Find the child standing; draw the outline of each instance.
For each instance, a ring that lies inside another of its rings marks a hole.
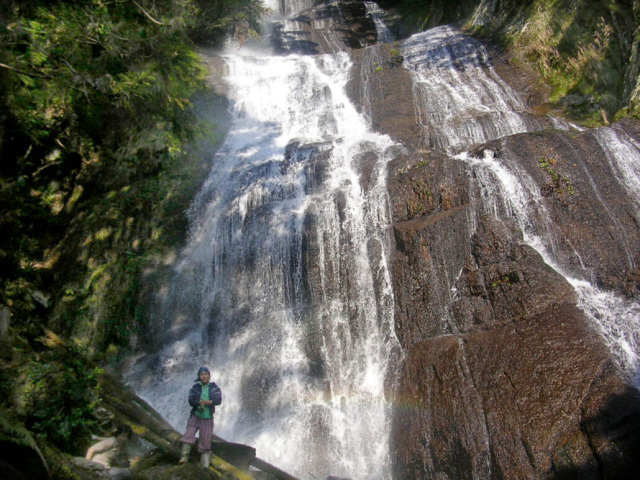
[[[215,411],[215,406],[221,404],[222,398],[220,389],[215,383],[210,381],[210,372],[208,368],[203,366],[199,368],[196,381],[189,391],[188,398],[189,405],[192,407],[188,421],[186,431],[182,438],[183,444],[181,454],[180,463],[185,463],[188,459],[189,454],[191,447],[196,441],[195,435],[198,430],[199,434],[198,450],[201,454],[201,464],[208,468],[211,460],[211,441],[214,424],[213,415]]]

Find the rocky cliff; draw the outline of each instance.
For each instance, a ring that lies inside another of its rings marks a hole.
[[[397,411],[394,423],[396,478],[420,478],[423,474],[450,478],[631,478],[635,467],[632,453],[638,446],[638,393],[621,378],[602,339],[576,303],[576,293],[567,280],[545,264],[538,253],[524,244],[518,227],[486,216],[477,217],[471,179],[461,162],[434,153],[399,159],[391,166],[389,184],[394,207],[396,330],[406,352],[396,393]],[[547,204],[565,242],[579,245],[600,284],[636,295],[637,285],[616,237],[625,236],[639,251],[636,222],[628,215],[630,205],[594,202],[596,186],[588,184],[597,174],[603,190],[612,195],[612,172],[600,172],[603,153],[593,149],[591,132],[574,137],[562,132],[507,137],[488,146],[495,152],[532,169],[544,151],[560,158],[578,188],[572,197],[554,192]],[[624,224],[614,225],[606,208],[618,209]],[[636,123],[619,126],[638,132]],[[544,188],[549,180],[541,177],[538,188]],[[416,216],[416,205],[425,207]]]
[[[441,149],[431,138],[415,99],[415,83],[399,42],[354,50],[350,94],[378,131],[388,134],[405,148],[388,167],[388,187],[391,201],[396,332],[404,351],[393,390],[395,409],[392,434],[394,478],[632,478],[640,465],[633,452],[640,446],[640,395],[630,384],[634,372],[624,374],[570,279],[573,275],[631,302],[638,302],[640,240],[637,203],[617,173],[603,136],[614,133],[637,145],[640,140],[640,124],[630,119],[605,130],[582,130],[540,115],[553,90],[531,67],[494,46],[480,68],[495,74],[512,87],[521,100],[522,113],[540,126],[514,135],[494,135],[492,141]],[[481,182],[473,159],[489,158],[526,177],[546,219],[533,219],[533,230],[547,228],[554,257],[563,266],[561,275],[524,237],[520,220],[499,202],[491,206],[490,186]],[[481,2],[471,22],[490,18],[504,26],[514,23],[513,8],[521,13],[532,5],[507,5],[502,12],[497,2]],[[353,47],[353,32],[340,31],[343,48]],[[485,131],[491,130],[477,112],[467,124],[479,123]],[[618,22],[620,42],[627,42],[629,29]],[[469,65],[462,58],[453,66],[462,76]],[[447,16],[437,4],[430,24]],[[462,9],[450,19],[461,20],[474,9]],[[453,55],[461,49],[453,45],[446,53]],[[312,44],[321,52],[320,41]]]
[[[629,0],[616,0],[608,2],[530,0],[522,1],[469,0],[461,1],[438,0],[423,2],[415,2],[408,0],[382,0],[381,5],[399,13],[400,19],[392,26],[401,36],[447,23],[456,23],[473,33],[497,42],[513,53],[518,63],[533,65],[552,89],[550,101],[554,106],[585,122],[596,123],[606,122],[613,117],[638,116],[638,73],[640,69],[638,53],[638,2]]]

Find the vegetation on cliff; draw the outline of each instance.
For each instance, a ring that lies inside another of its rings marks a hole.
[[[82,359],[117,353],[142,326],[137,310],[141,276],[157,268],[180,244],[186,232],[185,211],[208,166],[202,153],[221,133],[214,106],[224,111],[224,100],[211,91],[207,80],[208,70],[198,55],[196,44],[219,45],[229,34],[241,40],[257,31],[264,8],[257,0],[99,0],[71,1],[31,0],[0,3],[0,211],[0,343],[3,351],[0,360],[0,442],[34,449],[48,457],[54,447],[73,454],[85,448],[89,433],[105,433],[110,426],[99,418],[100,405],[93,369]],[[45,326],[75,341],[76,359],[60,358],[40,346],[39,339]],[[196,97],[199,105],[210,105],[214,115],[203,121],[194,105]]]
[[[424,2],[412,0],[384,0],[383,4],[395,7],[400,13],[408,28],[412,32],[445,23],[457,22],[463,24],[466,30],[479,35],[492,38],[508,50],[517,62],[532,63],[553,89],[550,99],[551,105],[573,119],[588,125],[607,123],[616,118],[640,115],[640,85],[637,80],[640,69],[640,14],[637,3],[622,0],[584,1],[547,0],[507,1],[471,0],[461,1],[436,0]]]
[[[219,43],[227,32],[243,34],[255,27],[262,10],[257,1],[137,1],[39,2],[12,2],[2,7],[0,62],[0,136],[2,152],[0,203],[2,209],[1,228],[11,233],[0,238],[0,301],[10,309],[12,326],[26,329],[46,316],[58,332],[85,335],[89,345],[126,344],[135,304],[136,285],[132,281],[152,248],[175,243],[172,231],[184,232],[183,225],[173,225],[176,210],[184,209],[195,179],[200,177],[199,163],[190,148],[199,131],[212,125],[197,124],[191,102],[195,94],[206,95],[206,72],[189,37]],[[205,28],[197,18],[204,10],[209,25]],[[215,19],[212,10],[224,14]]]

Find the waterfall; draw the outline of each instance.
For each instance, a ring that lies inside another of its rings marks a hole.
[[[329,475],[366,479],[390,479],[388,436],[390,431],[385,382],[398,349],[393,327],[393,296],[387,262],[389,254],[389,211],[386,187],[386,165],[398,148],[387,136],[374,133],[346,96],[345,88],[352,62],[346,53],[313,56],[257,54],[247,48],[225,56],[232,120],[228,135],[212,163],[211,174],[190,209],[190,239],[179,260],[170,288],[159,296],[162,328],[176,333],[161,352],[132,369],[128,381],[181,432],[189,415],[185,397],[200,364],[208,365],[223,394],[223,405],[217,409],[215,433],[226,439],[255,446],[259,457],[301,478],[323,478]]]
[[[435,148],[452,151],[459,150],[464,147],[521,132],[541,130],[552,125],[556,128],[569,129],[570,124],[557,119],[535,117],[528,112],[526,106],[513,89],[508,86],[497,74],[488,61],[488,53],[479,41],[450,26],[441,26],[415,35],[404,41],[402,50],[405,66],[411,71],[414,81],[414,100],[417,122],[422,127],[424,143]]]
[[[405,65],[412,73],[414,85],[414,101],[417,123],[422,127],[423,143],[455,154],[473,145],[519,133],[549,129],[582,130],[562,120],[551,117],[541,118],[532,116],[520,98],[492,69],[486,49],[477,41],[451,26],[442,26],[417,34],[404,41],[402,50]],[[486,149],[486,156],[477,158],[464,152],[455,157],[468,163],[480,186],[484,213],[514,221],[523,233],[524,242],[538,251],[549,265],[565,277],[578,293],[579,305],[603,336],[619,365],[631,383],[640,385],[640,305],[610,292],[600,291],[591,281],[579,251],[566,252],[559,248],[561,235],[546,209],[537,184],[526,172],[508,159],[497,159]],[[611,171],[640,208],[640,145],[623,132],[612,128],[596,129],[594,134],[605,155]],[[626,242],[622,228],[615,239],[627,253],[627,267],[633,267],[633,254]],[[584,270],[582,275],[570,266],[578,264]],[[619,222],[613,214],[608,213],[614,225]],[[600,200],[606,210],[606,203]]]
[[[578,304],[604,339],[622,372],[632,385],[640,386],[640,304],[611,292],[602,291],[588,280],[588,268],[582,263],[579,250],[572,253],[583,267],[584,275],[580,276],[569,269],[570,262],[556,247],[559,234],[546,210],[538,185],[526,172],[508,159],[495,159],[492,150],[484,150],[483,156],[469,156],[465,151],[455,158],[468,163],[482,191],[484,213],[500,219],[509,219],[517,224],[522,232],[524,242],[536,250],[547,264],[566,278],[578,293]],[[595,135],[609,159],[612,171],[620,173],[620,182],[624,185],[633,185],[640,181],[636,162],[640,161],[640,151],[623,132],[618,133],[612,128],[604,127],[596,130]]]
[[[394,331],[394,300],[388,263],[390,214],[386,188],[387,164],[401,149],[389,137],[372,131],[371,72],[382,68],[382,47],[369,47],[363,56],[359,89],[363,102],[357,109],[345,93],[352,65],[343,37],[333,30],[335,18],[294,16],[311,1],[270,6],[280,16],[274,30],[282,36],[279,53],[306,52],[301,54],[273,55],[268,47],[245,45],[241,50],[224,55],[231,119],[227,136],[213,159],[211,173],[189,209],[189,242],[179,256],[170,285],[157,293],[155,327],[166,333],[166,345],[156,354],[141,358],[128,373],[127,381],[181,432],[187,421],[186,395],[200,364],[208,365],[223,394],[223,404],[217,411],[215,433],[230,441],[254,445],[259,457],[303,479],[334,475],[358,479],[391,479],[389,443],[390,409],[388,398],[400,349]],[[527,243],[576,288],[580,306],[602,334],[622,368],[637,385],[640,305],[594,287],[577,248],[568,252],[533,179],[513,162],[495,158],[488,149],[481,157],[459,152],[472,146],[521,132],[575,128],[560,119],[534,117],[523,101],[493,70],[483,45],[448,25],[415,35],[398,45],[400,62],[412,74],[415,114],[424,145],[445,151],[467,165],[482,193],[481,213],[515,221]],[[638,204],[640,148],[621,131],[606,127],[594,132],[613,174]],[[365,2],[382,43],[391,40],[375,3]],[[450,293],[455,291],[455,279],[446,277]],[[319,44],[332,54],[315,54]],[[633,254],[626,245],[629,266],[633,266]],[[470,231],[476,219],[469,213]]]
[[[617,130],[614,126],[613,128],[604,128],[596,130],[596,136],[600,145],[605,153],[609,165],[618,180],[625,188],[629,196],[633,199],[636,204],[638,209],[640,209],[640,144],[622,131]]]
[[[373,20],[375,25],[378,39],[378,43],[387,43],[393,41],[394,37],[392,33],[386,25],[383,19],[384,13],[382,9],[375,2],[369,1],[364,1],[367,13]]]

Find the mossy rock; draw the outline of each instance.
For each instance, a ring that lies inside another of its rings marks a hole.
[[[136,469],[133,473],[133,480],[197,480],[218,480],[224,477],[219,473],[211,469],[206,469],[198,464],[189,463],[182,465],[160,465],[146,469]]]
[[[191,462],[181,465],[176,462],[175,458],[157,451],[153,451],[143,457],[137,465],[132,468],[133,479],[136,480],[203,480],[224,478],[221,473],[211,469],[207,469],[201,466],[196,462]]]

